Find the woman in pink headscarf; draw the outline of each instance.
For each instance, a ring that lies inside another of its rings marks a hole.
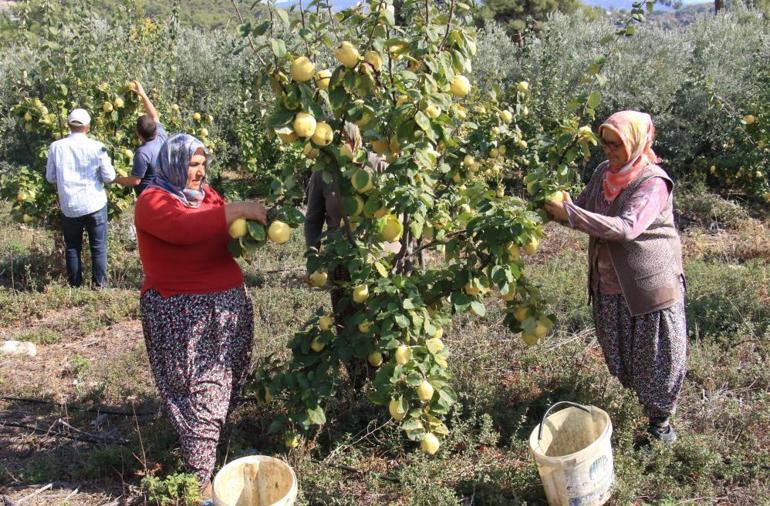
[[[677,438],[669,419],[674,413],[685,375],[687,338],[684,299],[685,286],[680,241],[673,219],[673,183],[665,171],[657,165],[660,161],[652,149],[655,131],[651,116],[635,111],[621,111],[610,116],[598,129],[607,160],[598,166],[587,186],[573,202],[567,195],[563,203],[547,204],[546,209],[555,219],[589,235],[589,291],[597,334],[610,372],[626,387],[635,391],[649,421],[648,435],[670,444]]]

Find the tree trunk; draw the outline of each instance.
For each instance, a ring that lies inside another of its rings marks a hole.
[[[715,15],[719,13],[719,11],[723,9],[724,7],[724,0],[715,0],[714,3],[714,11]]]

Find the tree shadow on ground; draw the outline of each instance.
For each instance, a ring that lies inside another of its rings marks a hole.
[[[160,415],[158,399],[152,396],[138,397],[132,402],[106,406],[101,403],[97,391],[87,395],[78,404],[59,404],[55,402],[19,400],[0,400],[0,411],[3,422],[0,429],[0,486],[10,491],[52,483],[56,484],[54,488],[79,488],[82,493],[101,493],[111,497],[122,492],[128,483],[136,484],[148,473],[166,474],[178,470],[180,463],[176,434],[164,416]]]

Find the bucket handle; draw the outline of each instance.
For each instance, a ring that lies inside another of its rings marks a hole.
[[[539,426],[538,435],[538,441],[540,441],[542,437],[543,424],[551,412],[557,407],[561,405],[567,405],[581,409],[585,411],[590,414],[590,409],[583,405],[569,401],[559,401],[549,407],[543,416],[541,422]]]

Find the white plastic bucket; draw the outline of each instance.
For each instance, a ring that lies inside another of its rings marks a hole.
[[[297,481],[296,476],[292,468],[282,460],[267,456],[253,455],[240,458],[226,464],[216,475],[213,481],[213,499],[215,506],[290,506],[294,504],[297,494]]]
[[[529,439],[530,449],[535,459],[549,506],[589,506],[602,505],[610,498],[615,478],[611,443],[612,425],[609,415],[603,410],[593,406],[585,406],[570,402],[563,401],[555,404],[547,410],[540,424],[533,429]],[[554,409],[562,404],[571,406],[552,414]]]

